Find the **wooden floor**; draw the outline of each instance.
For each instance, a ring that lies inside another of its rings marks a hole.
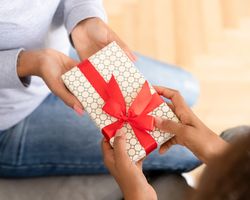
[[[250,56],[250,27],[245,29],[244,25],[240,30],[229,30],[225,31],[225,38],[219,43],[211,45],[212,47],[210,53],[203,55],[197,56],[194,62],[190,64],[190,70],[200,81],[201,92],[199,100],[197,104],[193,109],[196,114],[200,117],[205,124],[218,134],[219,134],[224,130],[233,127],[243,125],[250,125]],[[196,186],[205,166],[203,165],[190,173],[189,174],[194,178]]]
[[[250,17],[248,18],[242,18],[239,28],[229,29],[224,29],[219,40],[209,41],[207,51],[194,55],[189,63],[185,63],[182,67],[194,74],[200,82],[201,88],[201,93],[198,104],[194,108],[196,113],[210,128],[219,133],[225,129],[242,124],[250,124],[250,29]],[[168,26],[165,19],[168,18],[168,14],[162,10],[168,10],[166,7],[169,1],[161,0],[156,1],[148,0],[144,3],[140,0],[105,0],[105,4],[109,18],[110,25],[125,41],[133,49],[144,53],[155,58],[175,64],[175,61],[170,58],[167,51],[165,43],[171,43],[170,39],[160,32],[166,33],[164,26]]]
[[[192,57],[191,61],[181,67],[185,68],[195,75],[200,82],[201,92],[197,105],[193,108],[196,114],[213,130],[218,134],[225,129],[243,124],[250,125],[250,17],[245,17],[240,20],[240,25],[236,28],[226,28],[221,32],[221,36],[218,40],[209,41],[206,52],[198,53]],[[154,5],[143,3],[139,0],[128,0],[125,2],[132,2],[121,9],[120,7],[124,4],[125,0],[115,0],[116,3],[110,0],[106,0],[105,3],[110,20],[110,24],[127,43],[135,50],[141,51],[150,56],[173,63],[175,63],[173,52],[170,56],[165,48],[173,45],[170,40],[171,36],[166,37],[162,32],[167,33],[169,26],[165,24],[170,22],[165,15],[165,20],[159,16],[159,12],[164,15],[161,5],[156,6],[157,2],[165,2],[161,0],[153,1]],[[145,12],[148,10],[152,10],[152,8],[157,9],[152,12]],[[139,25],[137,19],[141,19]],[[166,13],[169,10],[165,7]]]
[[[190,68],[191,72],[200,80],[201,88],[201,93],[199,101],[194,110],[208,126],[216,132],[219,133],[224,130],[231,127],[245,124],[250,126],[250,108],[249,104],[250,100],[250,25],[248,30],[244,26],[238,30],[226,30],[224,36],[223,40],[214,44],[211,44],[211,49],[209,54],[197,56],[194,62]]]

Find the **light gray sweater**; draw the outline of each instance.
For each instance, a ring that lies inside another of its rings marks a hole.
[[[44,48],[54,48],[64,53],[68,53],[69,47],[68,34],[70,34],[75,25],[80,21],[90,17],[99,17],[106,21],[106,17],[101,0],[0,0],[0,130],[8,129],[22,120],[38,107],[50,92],[43,81],[37,77],[31,77],[31,82],[26,88],[17,76],[16,67],[17,58],[19,53],[23,48],[28,50]]]

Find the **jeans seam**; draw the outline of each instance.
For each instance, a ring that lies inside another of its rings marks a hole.
[[[15,165],[17,166],[2,164],[0,162],[0,169],[19,169],[36,168],[47,168],[51,167],[62,168],[79,168],[90,167],[99,168],[104,167],[104,165],[100,163],[89,163],[73,164],[38,164],[22,165]]]
[[[23,162],[20,161],[22,161],[23,149],[25,145],[24,142],[25,144],[25,140],[27,132],[27,126],[25,126],[27,122],[28,124],[29,120],[29,117],[28,115],[27,120],[24,120],[21,133],[22,133],[20,140],[19,146],[18,149],[17,158],[17,162],[19,165]]]

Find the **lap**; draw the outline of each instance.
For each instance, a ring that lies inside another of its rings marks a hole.
[[[199,84],[197,80],[192,74],[181,68],[174,65],[169,64],[161,62],[145,56],[138,54],[138,59],[135,64],[136,66],[139,70],[151,84],[163,86],[178,90],[184,98],[187,104],[190,106],[194,105],[199,95]]]
[[[85,112],[83,117],[77,115],[74,111],[69,108],[57,97],[51,94],[47,98],[33,113],[20,123],[14,127],[0,134],[0,176],[14,176],[21,177],[34,176],[57,175],[87,174],[106,173],[107,171],[103,164],[100,143],[103,136]],[[182,172],[190,170],[197,166],[199,162],[190,151],[180,146],[176,146],[171,149],[165,155],[161,156],[155,151],[145,160],[144,170],[165,170],[171,172]]]
[[[90,119],[86,113],[82,116],[78,116],[73,110],[69,108],[57,97],[51,94],[45,100],[34,112],[18,124],[10,129],[0,133],[0,176],[34,176],[55,175],[101,173],[106,173],[107,171],[102,161],[102,155],[100,145],[102,135],[96,126]],[[170,87],[177,89],[181,89],[183,94],[190,94],[185,97],[190,104],[193,104],[198,94],[198,87],[197,83],[190,74],[178,68],[164,64],[139,55],[137,66],[147,79],[154,84]],[[197,166],[199,162],[190,151],[180,146],[175,146],[169,150],[169,152],[161,156],[155,151],[145,160],[144,166],[146,170],[164,170],[169,171],[182,172],[190,170]],[[192,90],[182,84],[188,81],[194,85]],[[176,81],[180,83],[175,84]]]
[[[101,171],[106,171],[103,166],[100,145],[100,143],[102,136],[100,132],[94,124],[89,118],[86,113],[82,117],[77,115],[73,110],[69,108],[57,97],[51,94],[45,100],[33,113],[17,125],[1,134],[0,139],[1,150],[0,153],[0,160],[2,168],[15,168],[19,170],[23,169],[24,173],[33,173],[32,171],[27,172],[26,169],[31,169],[35,171],[35,173],[56,174],[77,174]],[[41,171],[37,172],[41,167]]]

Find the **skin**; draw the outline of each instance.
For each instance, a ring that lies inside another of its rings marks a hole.
[[[224,152],[224,150],[228,147],[228,143],[226,142],[204,124],[192,111],[187,105],[182,97],[179,92],[175,90],[157,86],[155,88],[159,95],[161,95],[171,100],[172,104],[171,102],[169,105],[180,121],[180,124],[173,121],[161,118],[155,118],[155,126],[163,131],[168,132],[174,133],[175,137],[163,144],[160,149],[160,153],[165,153],[172,145],[179,144],[184,146],[191,150],[198,158],[206,164],[209,164],[209,161],[214,157]]]
[[[157,86],[155,88],[158,93],[159,94],[171,100],[170,107],[180,120],[180,124],[163,118],[155,118],[155,126],[163,131],[175,134],[175,137],[163,144],[159,150],[163,155],[172,145],[179,144],[184,146],[191,150],[200,160],[209,165],[209,163],[212,158],[221,154],[228,148],[228,144],[206,126],[192,111],[186,104],[179,92],[174,90]],[[114,141],[114,146],[112,149],[107,141],[103,140],[102,146],[105,164],[118,183],[123,193],[126,200],[139,199],[157,199],[156,193],[147,181],[142,171],[142,161],[136,164],[133,163],[126,152],[126,140],[125,135],[120,129],[116,135]]]
[[[61,75],[69,70],[77,64],[77,62],[64,54],[58,51],[51,49],[40,49],[42,50],[30,51],[22,51],[19,55],[17,70],[17,73],[20,78],[33,75],[41,77],[53,93],[62,99],[65,103],[67,105],[75,110],[78,114],[83,115],[83,108],[81,104],[67,89],[64,85],[61,79]],[[101,19],[97,18],[89,18],[78,23],[71,33],[72,40],[74,45],[81,60],[87,58],[111,42],[116,41],[121,47],[132,61],[136,61],[136,58],[127,46]]]
[[[209,163],[210,158],[219,154],[227,147],[227,144],[201,122],[192,112],[185,103],[180,94],[176,91],[161,87],[156,87],[157,92],[173,101],[170,106],[179,118],[181,123],[177,123],[164,119],[155,118],[155,125],[163,131],[175,133],[175,137],[160,147],[160,152],[164,153],[171,145],[180,144],[189,148],[199,158],[205,163]],[[61,53],[52,49],[42,49],[34,51],[22,51],[19,56],[19,60],[17,68],[17,73],[20,78],[33,75],[41,77],[54,94],[61,98],[66,104],[75,110],[79,114],[83,114],[83,108],[81,104],[67,89],[64,85],[60,76],[78,63],[76,61]],[[142,161],[136,164],[132,163],[127,154],[125,149],[125,134],[118,130],[114,143],[114,148],[111,148],[108,142],[104,140],[102,145],[104,156],[104,162],[116,180],[124,194],[126,200],[143,199],[157,199],[156,193],[148,183],[142,172]],[[135,62],[136,58],[130,50],[110,28],[101,20],[97,18],[90,18],[80,22],[74,29],[71,34],[72,40],[80,58],[85,59],[111,42],[116,41],[123,49],[131,60]]]
[[[124,195],[124,198],[127,200],[143,199],[144,200],[152,200],[157,199],[157,195],[152,187],[147,181],[142,171],[142,160],[134,164],[129,157],[126,151],[126,141],[125,134],[119,129],[116,134],[115,139],[113,144],[113,148],[110,146],[109,142],[104,139],[102,143],[102,148],[104,156],[104,162],[111,174],[115,179]]]

